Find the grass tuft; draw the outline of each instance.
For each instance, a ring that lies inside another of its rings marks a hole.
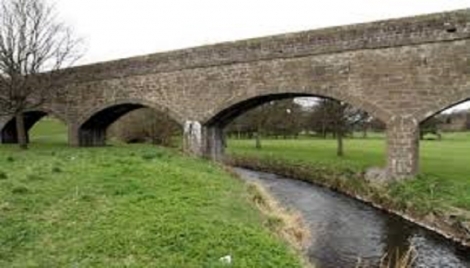
[[[278,202],[259,184],[250,182],[252,183],[247,183],[246,188],[251,200],[259,209],[262,213],[266,215],[265,226],[266,226],[292,245],[298,250],[302,251],[306,249],[310,241],[310,232],[307,226],[306,226],[300,213],[289,210],[287,210],[280,206]]]
[[[37,174],[28,174],[27,176],[27,180],[32,181],[44,181],[45,179],[44,177]]]
[[[378,267],[381,268],[412,268],[416,260],[417,255],[416,251],[413,247],[409,247],[409,248],[405,253],[397,251],[393,256],[386,255],[383,256]],[[364,261],[361,259],[359,259],[356,265],[356,268],[366,268],[375,267]]]
[[[63,171],[60,167],[56,166],[54,166],[51,170],[52,173],[62,173]]]
[[[12,189],[12,193],[15,194],[26,194],[30,192],[30,191],[26,186],[20,185],[21,186],[17,186]]]
[[[142,159],[147,160],[152,160],[154,159],[161,158],[165,155],[161,152],[154,152],[150,153],[146,153],[142,155]]]

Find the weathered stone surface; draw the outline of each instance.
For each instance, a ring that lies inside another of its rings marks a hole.
[[[295,33],[187,49],[77,67],[70,70],[73,74],[65,89],[66,94],[44,105],[40,111],[56,115],[69,125],[69,143],[76,146],[104,145],[105,132],[108,125],[120,115],[138,107],[149,107],[165,113],[183,126],[187,122],[200,122],[201,138],[192,135],[184,141],[193,152],[216,160],[223,151],[221,129],[235,117],[250,108],[270,100],[298,96],[322,96],[336,99],[350,103],[387,123],[388,163],[388,173],[402,178],[418,172],[418,150],[417,129],[419,122],[449,106],[470,98],[470,9],[453,12]],[[5,126],[2,130],[2,140],[12,130]],[[7,126],[8,118],[4,118],[0,125]]]

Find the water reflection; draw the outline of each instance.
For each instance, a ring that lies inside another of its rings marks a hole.
[[[391,215],[384,215],[382,219],[384,223],[382,230],[384,232],[382,242],[384,245],[384,249],[383,253],[386,255],[385,259],[386,263],[390,263],[394,267],[396,260],[405,255],[413,244],[411,240],[413,236],[413,226],[410,224],[395,216]]]

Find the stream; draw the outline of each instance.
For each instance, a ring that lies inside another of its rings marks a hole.
[[[328,189],[304,182],[287,178],[281,176],[239,168],[233,169],[245,180],[259,183],[263,186],[284,206],[295,210],[301,213],[311,233],[311,244],[308,250],[308,259],[320,268],[340,268],[356,267],[359,258],[372,267],[377,267],[384,254],[396,254],[407,250],[411,244],[415,248],[417,255],[414,267],[470,267],[470,250],[462,247],[434,233],[394,215],[381,211],[354,199]]]

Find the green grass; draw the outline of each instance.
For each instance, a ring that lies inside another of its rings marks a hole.
[[[398,189],[394,193],[412,201],[454,206],[470,210],[470,133],[444,133],[442,141],[432,140],[421,141],[420,147],[420,162],[422,175],[417,179],[403,182],[397,185]],[[262,141],[262,150],[257,150],[254,146],[254,140],[228,140],[228,150],[230,154],[253,157],[282,159],[288,162],[315,165],[323,165],[340,168],[345,166],[355,169],[363,169],[373,166],[386,166],[386,145],[382,135],[375,135],[370,139],[345,139],[345,156],[341,158],[336,157],[336,141],[331,139],[317,139],[313,138],[294,140],[279,140],[271,139]]]
[[[374,139],[368,140],[359,139],[347,140],[345,144],[345,149],[346,155],[342,158],[336,157],[336,142],[331,139],[296,139],[276,140],[271,139],[269,140],[262,140],[262,150],[255,149],[255,140],[229,140],[228,145],[228,152],[233,154],[250,155],[254,155],[262,157],[266,157],[283,158],[292,161],[297,161],[307,163],[313,162],[331,166],[343,165],[350,166],[357,168],[362,168],[370,166],[381,166],[385,164],[384,152],[385,148],[385,144],[383,140]]]
[[[19,151],[16,146],[0,146],[0,267],[224,267],[218,259],[229,254],[233,257],[233,267],[300,267],[298,258],[287,246],[264,226],[264,219],[249,200],[243,182],[234,179],[219,167],[197,159],[190,159],[172,151],[147,145],[117,146],[102,148],[69,148],[63,144],[65,133],[60,134],[55,122],[46,120],[32,130],[30,151]],[[54,137],[47,137],[46,133],[54,129]]]
[[[44,144],[51,145],[67,145],[67,135],[68,131],[66,126],[62,123],[56,119],[48,117],[45,117],[29,131],[30,138],[32,143]]]

